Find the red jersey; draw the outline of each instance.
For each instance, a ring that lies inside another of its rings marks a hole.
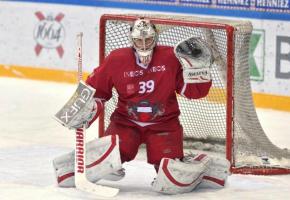
[[[115,110],[111,117],[112,122],[120,119],[127,119],[133,121],[154,123],[161,122],[165,122],[171,119],[178,118],[180,112],[177,100],[176,93],[190,99],[200,98],[206,96],[212,83],[184,84],[182,73],[182,68],[171,47],[163,46],[157,46],[154,50],[152,60],[146,69],[138,65],[136,61],[136,57],[132,48],[123,48],[112,51],[105,59],[103,63],[87,78],[87,83],[96,89],[95,97],[108,101],[112,96],[112,88],[115,88],[118,94],[118,102]]]

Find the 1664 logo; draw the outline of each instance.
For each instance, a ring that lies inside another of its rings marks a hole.
[[[63,25],[62,26],[61,21],[64,17],[64,14],[60,13],[56,16],[49,15],[45,17],[44,14],[39,11],[35,13],[35,14],[39,21],[35,28],[34,33],[34,38],[37,43],[35,47],[35,52],[37,56],[40,54],[43,48],[52,49],[56,49],[57,53],[58,53],[59,57],[62,57],[64,53],[64,50],[62,46],[62,43],[64,39],[65,33]]]

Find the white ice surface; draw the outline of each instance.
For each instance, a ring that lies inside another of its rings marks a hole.
[[[74,189],[57,188],[51,160],[55,157],[71,150],[74,145],[74,134],[57,123],[52,117],[58,110],[68,99],[75,90],[75,85],[49,82],[25,80],[21,79],[0,78],[0,89],[1,93],[0,100],[0,200],[64,200],[97,199],[89,195]],[[170,200],[175,199],[182,200],[193,199],[216,200],[220,199],[225,200],[254,200],[258,199],[265,200],[285,200],[290,199],[290,175],[270,176],[238,175],[230,175],[226,188],[219,190],[210,190],[208,189],[200,190],[187,194],[173,196],[158,194],[151,190],[150,184],[155,175],[154,168],[143,161],[138,160],[125,164],[127,174],[125,178],[118,182],[100,182],[103,184],[120,188],[121,191],[118,196],[112,199],[121,200],[126,200],[130,199],[135,200]],[[269,137],[275,144],[285,148],[290,148],[290,113],[263,109],[259,109],[258,114],[264,128]],[[90,138],[95,138],[97,129],[96,124],[87,131]]]

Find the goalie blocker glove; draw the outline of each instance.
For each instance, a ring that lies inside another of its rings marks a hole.
[[[99,115],[104,108],[102,100],[97,98],[93,98],[95,91],[95,89],[85,83],[81,81],[78,86],[75,92],[66,104],[56,113],[55,118],[56,120],[66,127],[70,129],[75,129],[82,128],[84,124],[87,129],[91,124],[92,124]]]
[[[73,120],[70,128],[79,129],[77,128],[82,128],[85,123],[85,127],[88,128],[96,119],[99,115],[101,111],[103,108],[103,104],[101,100],[96,98],[92,98],[81,111],[77,117]]]
[[[190,37],[180,42],[175,46],[174,51],[174,52],[176,56],[179,60],[183,68],[183,73],[184,83],[199,83],[210,82],[211,80],[210,68],[213,62],[213,59],[212,52],[209,46],[206,42],[199,38],[194,37]]]

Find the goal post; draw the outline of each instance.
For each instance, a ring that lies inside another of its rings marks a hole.
[[[178,97],[179,106],[181,111],[180,120],[184,130],[184,146],[190,150],[197,150],[208,151],[225,155],[227,159],[231,162],[231,170],[233,173],[252,174],[290,174],[290,151],[287,149],[282,149],[273,144],[268,138],[262,128],[258,119],[252,97],[248,60],[249,58],[249,48],[252,29],[252,24],[248,21],[205,18],[201,18],[190,16],[141,15],[148,18],[156,25],[159,36],[158,44],[161,45],[173,46],[181,40],[193,36],[199,37],[205,40],[211,47],[214,57],[214,63],[211,71],[213,79],[212,87],[207,97],[201,99],[191,100],[182,97]],[[130,46],[128,35],[130,26],[140,15],[118,15],[106,14],[101,17],[99,31],[100,44],[99,49],[99,59],[101,63],[104,59],[112,50]],[[113,96],[110,101],[106,102],[104,111],[99,118],[99,136],[104,135],[104,132],[109,123],[109,118],[114,109],[118,99],[117,92],[113,91]]]

